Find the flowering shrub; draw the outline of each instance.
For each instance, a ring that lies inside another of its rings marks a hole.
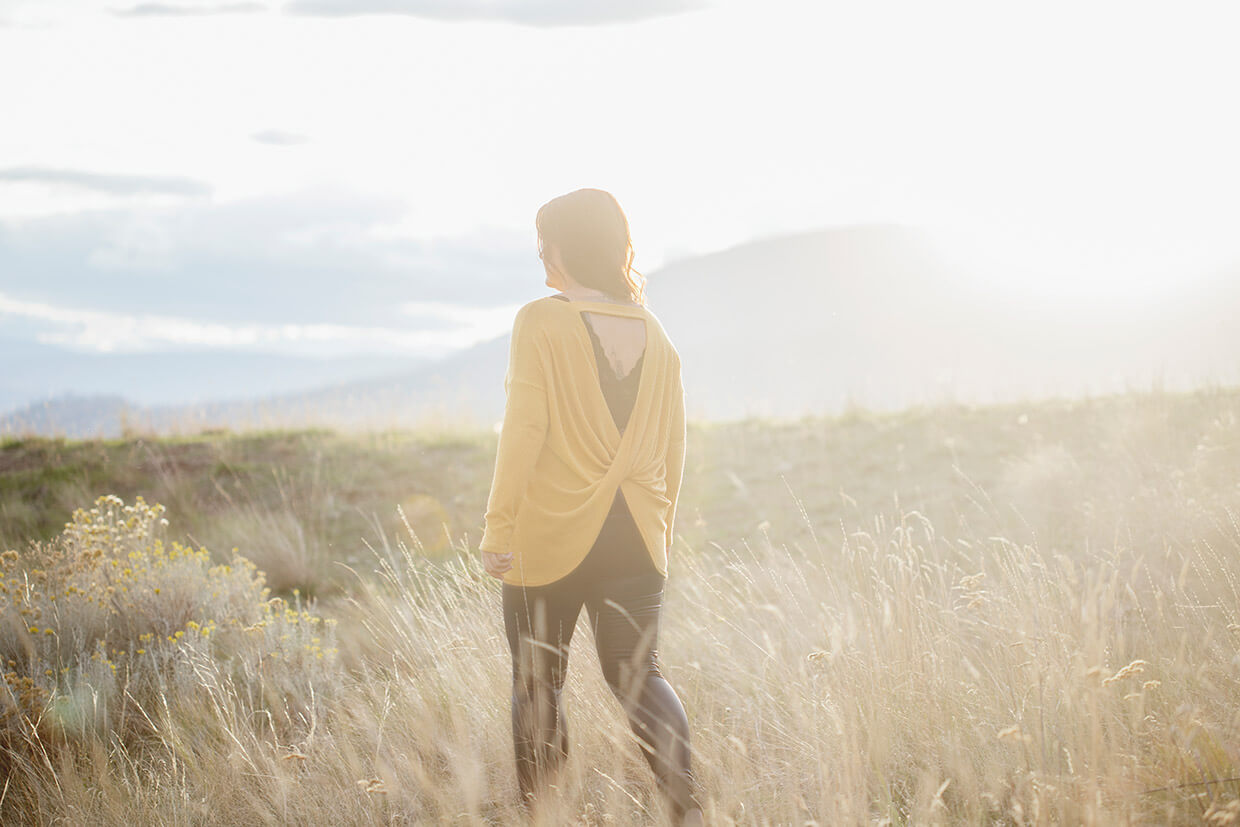
[[[0,557],[0,661],[4,666],[4,686],[0,688],[0,748],[19,749],[53,733],[63,738],[93,734],[131,739],[156,732],[159,720],[177,709],[245,713],[261,708],[266,714],[252,717],[286,732],[310,725],[307,699],[329,696],[338,670],[333,623],[279,598],[270,598],[262,573],[234,550],[231,561],[214,565],[207,550],[165,541],[164,508],[138,499],[130,506],[114,496],[103,496],[89,509],[78,509],[57,539],[23,553],[7,550]]]

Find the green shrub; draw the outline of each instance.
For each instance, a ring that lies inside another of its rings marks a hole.
[[[14,759],[95,738],[133,748],[149,741],[167,741],[163,722],[210,717],[252,721],[283,739],[311,727],[318,702],[330,697],[339,681],[333,622],[269,594],[262,572],[235,551],[230,561],[214,564],[208,551],[165,541],[164,508],[138,499],[130,506],[115,496],[103,496],[88,510],[79,508],[58,538],[22,553],[7,550],[0,559],[0,660],[5,666],[4,687],[0,689],[0,749],[10,767]]]

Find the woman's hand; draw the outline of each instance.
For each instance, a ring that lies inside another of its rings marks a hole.
[[[504,553],[496,553],[483,551],[482,556],[483,566],[487,573],[497,578],[502,578],[503,574],[512,568],[512,552]]]

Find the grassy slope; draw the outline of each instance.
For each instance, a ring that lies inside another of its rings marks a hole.
[[[943,531],[991,531],[1024,543],[1111,543],[1119,531],[1130,543],[1157,549],[1160,538],[1184,533],[1174,505],[1175,491],[1200,485],[1206,495],[1230,484],[1227,472],[1240,466],[1240,451],[1230,443],[1240,392],[1216,391],[1185,395],[1133,395],[1022,406],[924,409],[889,415],[855,413],[840,418],[774,423],[757,420],[692,426],[678,533],[690,550],[766,541],[798,547],[839,545],[844,526],[885,512],[917,510]],[[0,446],[0,547],[7,548],[57,533],[73,509],[106,492],[165,504],[186,537],[221,553],[235,547],[266,566],[275,586],[315,590],[333,582],[333,561],[353,564],[370,557],[366,547],[404,534],[398,504],[427,554],[439,558],[479,538],[496,441],[487,433],[423,434],[404,432],[362,434],[304,431],[73,442],[43,439],[11,440]]]
[[[1158,394],[988,409],[943,409],[787,423],[745,422],[694,427],[661,653],[694,724],[696,765],[717,823],[862,823],[1194,823],[1236,800],[1237,785],[1199,783],[1240,773],[1236,628],[1240,601],[1240,392],[1221,391],[1186,395]],[[339,822],[513,820],[506,663],[493,580],[450,562],[465,538],[476,541],[494,450],[494,435],[338,434],[313,432],[91,443],[13,442],[0,450],[0,538],[10,545],[56,529],[70,509],[105,491],[164,502],[175,529],[220,552],[237,545],[280,583],[355,599],[328,600],[353,676],[314,739],[276,746],[234,724],[192,723],[225,728],[222,752],[206,746],[183,753],[181,781],[148,766],[65,770],[45,794],[45,817],[73,811],[103,820],[199,822],[227,813],[233,823],[327,819]],[[654,793],[597,672],[587,632],[578,635],[568,690],[575,750],[560,806],[545,823],[645,821]],[[370,563],[366,543],[392,551],[404,538],[415,550],[384,577],[344,580],[333,562]],[[422,543],[412,543],[393,511],[401,501]],[[358,794],[357,780],[381,779],[388,793]],[[273,756],[292,746],[309,757],[293,764]],[[436,542],[441,521],[456,545]],[[239,770],[238,753],[260,771]]]

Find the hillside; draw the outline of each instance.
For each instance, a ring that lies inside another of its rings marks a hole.
[[[649,295],[683,355],[688,393],[700,416],[713,418],[751,415],[790,416],[839,411],[851,403],[886,410],[946,401],[972,404],[1150,388],[1153,383],[1182,389],[1238,377],[1226,354],[1240,352],[1240,333],[1224,321],[1240,310],[1240,293],[1213,285],[1188,288],[1172,302],[1135,303],[1122,296],[1049,296],[1011,282],[1009,274],[975,270],[961,263],[961,251],[946,248],[921,231],[895,226],[857,226],[766,239],[668,267],[651,278]]]

